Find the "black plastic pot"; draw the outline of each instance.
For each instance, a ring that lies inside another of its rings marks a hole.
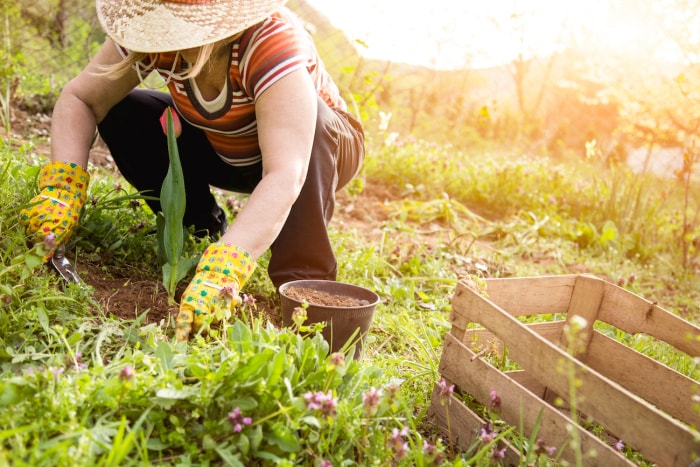
[[[326,280],[299,280],[286,283],[279,287],[283,324],[290,327],[293,323],[292,316],[295,308],[302,306],[302,302],[286,295],[285,291],[290,288],[305,288],[312,289],[329,294],[350,297],[360,300],[364,304],[357,306],[330,306],[314,304],[309,302],[307,310],[307,319],[304,323],[305,325],[323,322],[327,323],[322,332],[324,339],[328,342],[332,352],[339,352],[352,337],[355,342],[354,359],[361,358],[363,344],[369,331],[376,307],[380,300],[379,296],[369,289],[351,284]]]

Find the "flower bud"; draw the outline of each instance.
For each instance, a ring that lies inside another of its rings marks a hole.
[[[160,119],[161,126],[165,135],[168,136],[168,120],[167,116],[169,111],[171,113],[173,120],[174,134],[176,138],[179,137],[182,132],[182,126],[179,117],[178,113],[171,107],[167,107],[161,116]]]

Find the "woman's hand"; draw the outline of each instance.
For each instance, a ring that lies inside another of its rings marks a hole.
[[[249,254],[240,248],[230,244],[219,242],[210,245],[205,251],[197,266],[195,275],[182,296],[180,302],[180,308],[176,321],[176,335],[177,341],[186,341],[191,333],[199,330],[204,323],[206,317],[212,315],[218,321],[228,319],[234,310],[241,302],[239,295],[240,290],[250,277],[255,269],[255,261]]]
[[[39,176],[39,187],[41,192],[31,200],[29,207],[20,210],[20,221],[25,227],[26,233],[34,243],[43,242],[46,253],[43,261],[48,261],[58,246],[68,241],[77,222],[82,208],[86,200],[89,175],[79,164],[58,161],[47,163],[42,169]],[[53,238],[50,242],[44,241],[48,238]]]

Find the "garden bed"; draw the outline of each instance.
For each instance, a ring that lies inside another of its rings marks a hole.
[[[655,304],[608,282],[587,275],[564,275],[547,277],[486,280],[485,292],[464,281],[459,283],[452,300],[451,331],[447,334],[439,369],[445,380],[457,388],[445,402],[444,386],[435,385],[430,411],[431,419],[453,444],[465,450],[476,441],[481,427],[487,422],[457,397],[459,393],[467,394],[484,406],[492,405],[494,393],[499,397],[498,416],[509,425],[523,428],[521,435],[529,438],[533,432],[552,446],[563,447],[559,455],[570,463],[575,461],[577,452],[572,444],[569,428],[576,426],[581,448],[578,453],[595,453],[594,465],[634,465],[612,445],[611,440],[619,440],[652,462],[665,466],[687,466],[700,456],[700,415],[697,409],[698,382],[604,334],[595,323],[606,323],[630,335],[642,333],[664,342],[692,358],[700,356],[700,328],[666,311]],[[487,361],[488,355],[500,355],[517,364],[518,370],[501,371]],[[518,452],[507,448],[506,460],[518,463]],[[599,428],[596,435],[582,426],[593,424]],[[572,409],[579,414],[578,423],[571,417]],[[527,325],[521,317],[528,317]]]

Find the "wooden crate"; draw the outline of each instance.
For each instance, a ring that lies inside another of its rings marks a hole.
[[[564,275],[528,278],[486,279],[486,291],[478,292],[466,282],[459,282],[452,299],[451,331],[447,334],[440,363],[440,373],[456,390],[468,394],[485,406],[489,406],[491,390],[495,390],[500,398],[499,417],[509,425],[523,428],[522,436],[531,437],[538,415],[542,412],[542,422],[537,434],[551,446],[563,446],[570,437],[567,427],[577,426],[566,409],[554,403],[556,396],[568,404],[570,378],[564,368],[572,369],[581,386],[576,389],[576,408],[580,415],[594,420],[613,440],[619,439],[651,461],[662,467],[687,466],[700,456],[700,415],[695,400],[700,393],[697,382],[593,329],[595,321],[607,323],[629,334],[645,333],[692,357],[700,357],[700,328],[640,297],[610,283],[588,275]],[[430,409],[430,418],[458,447],[465,449],[478,439],[479,430],[485,421],[453,395],[446,404],[436,384]],[[579,429],[583,453],[595,451],[596,457],[586,459],[585,465],[635,465],[606,442],[584,429]],[[567,350],[565,326],[576,314],[586,320],[584,349],[572,356]],[[502,352],[504,343],[509,358],[523,369],[501,372],[482,358],[484,348]],[[525,324],[516,317],[558,313],[566,319]],[[575,452],[568,442],[561,453],[563,459],[573,462]],[[518,452],[508,448],[505,461],[518,465]]]

